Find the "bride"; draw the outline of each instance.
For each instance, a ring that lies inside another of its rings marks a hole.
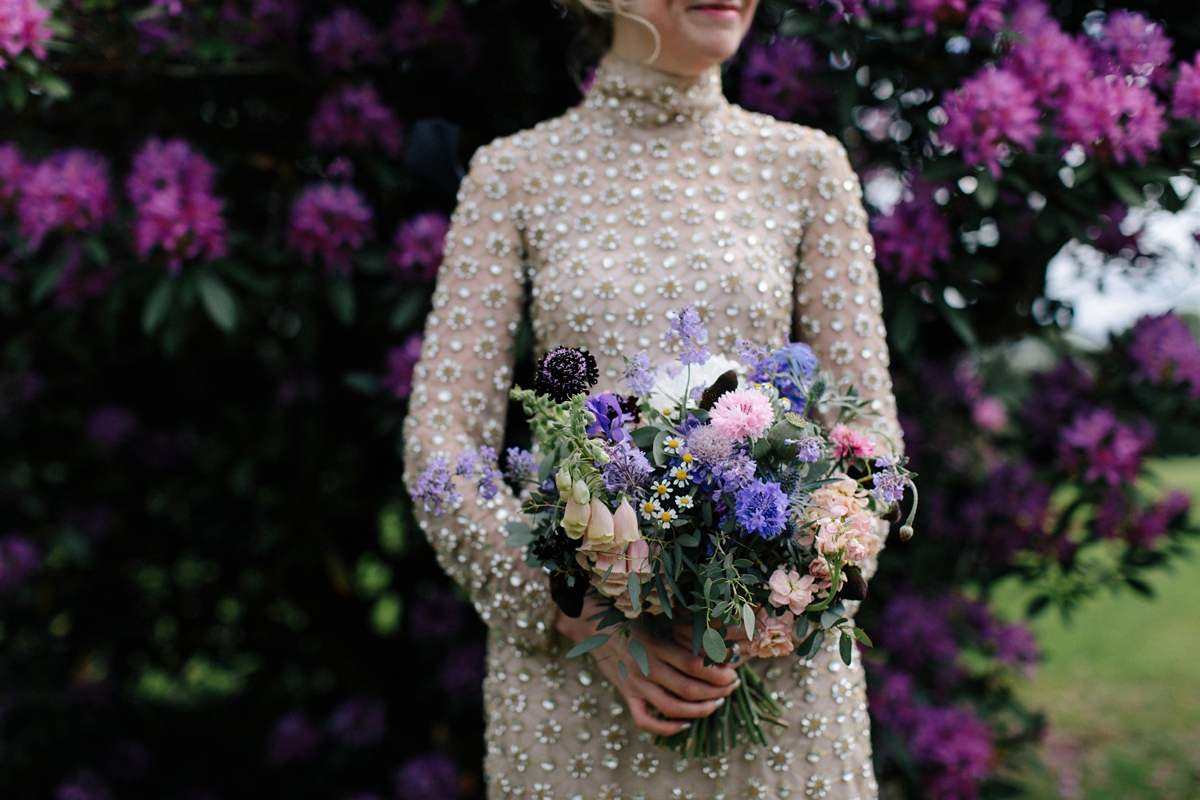
[[[671,357],[662,336],[674,311],[691,302],[707,324],[712,351],[731,355],[739,338],[778,347],[790,338],[810,343],[828,369],[857,385],[876,411],[876,448],[898,440],[878,286],[859,183],[839,142],[824,133],[735,107],[722,94],[719,64],[735,54],[753,18],[757,0],[564,0],[610,43],[579,107],[479,149],[462,184],[416,372],[406,432],[409,487],[432,456],[454,457],[466,447],[502,446],[515,340],[524,312],[529,314],[538,354],[560,345],[586,347],[600,363],[601,387],[621,391],[624,359],[645,349],[661,364]],[[734,689],[735,673],[729,665],[704,667],[687,646],[639,635],[650,656],[649,677],[615,667],[619,636],[585,658],[565,659],[567,649],[595,632],[586,618],[568,619],[549,599],[547,575],[524,564],[520,549],[505,546],[504,523],[520,513],[519,502],[507,489],[490,502],[470,497],[446,517],[416,513],[444,568],[467,592],[490,629],[485,687],[488,797],[543,799],[876,798],[862,664],[848,666],[830,649],[803,663],[794,657],[762,660],[755,667],[788,710],[788,725],[768,732],[771,748],[741,745],[722,758],[692,761],[653,745],[654,734],[670,735],[714,711]]]

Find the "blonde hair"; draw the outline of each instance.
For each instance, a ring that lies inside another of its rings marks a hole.
[[[618,16],[623,17],[644,25],[652,34],[654,41],[654,49],[649,57],[643,62],[648,65],[653,64],[660,54],[662,41],[661,36],[653,24],[643,17],[626,10],[631,0],[555,0],[561,5],[573,11],[586,19],[589,17],[605,21],[610,25],[613,17]]]

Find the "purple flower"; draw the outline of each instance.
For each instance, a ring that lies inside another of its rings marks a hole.
[[[106,405],[96,409],[89,419],[86,428],[88,437],[104,450],[113,450],[126,442],[137,426],[137,418],[126,408],[114,405]]]
[[[316,22],[313,27],[312,51],[325,68],[349,70],[359,65],[382,63],[382,43],[378,34],[360,13],[345,7],[339,7],[331,14]]]
[[[1139,319],[1133,328],[1128,347],[1128,354],[1137,366],[1135,378],[1159,385],[1173,383],[1177,385],[1190,384],[1190,396],[1193,400],[1200,399],[1200,346],[1185,323],[1173,311],[1157,316],[1145,316]]]
[[[927,599],[912,592],[901,592],[894,596],[884,607],[877,634],[873,632],[881,647],[888,652],[891,661],[909,670],[918,670],[927,664],[945,669],[953,669],[959,653],[959,647],[945,611],[945,598]]]
[[[908,482],[907,478],[900,474],[894,466],[888,464],[873,474],[873,488],[869,491],[879,502],[890,505],[902,499]],[[875,465],[880,466],[879,461]]]
[[[1034,91],[1043,106],[1054,109],[1072,92],[1074,86],[1091,74],[1093,57],[1090,49],[1083,41],[1064,32],[1045,4],[1039,0],[1025,0],[1018,5],[1010,24],[1017,37],[1008,56],[1002,63],[1022,78],[1027,86]]]
[[[1131,158],[1140,163],[1145,163],[1147,154],[1159,150],[1161,136],[1168,126],[1165,118],[1165,110],[1149,87],[1130,84],[1121,76],[1093,76],[1075,85],[1061,106],[1055,122],[1055,130],[1064,143],[1064,151],[1077,143],[1088,153],[1104,162],[1115,161],[1121,165]]]
[[[381,385],[392,392],[393,397],[401,401],[411,394],[413,369],[420,358],[423,342],[423,334],[415,333],[410,335],[402,346],[389,350],[386,359],[386,371],[381,381]]]
[[[18,534],[10,534],[0,538],[0,594],[10,593],[20,588],[36,571],[40,563],[40,557],[37,547],[28,539]]]
[[[330,161],[325,173],[327,178],[332,181],[339,181],[348,183],[352,181],[354,176],[354,166],[352,161],[345,156],[337,156]]]
[[[961,151],[964,161],[970,165],[986,165],[994,177],[1000,178],[1002,168],[1018,149],[1031,149],[1041,131],[1035,93],[1012,71],[990,65],[963,83],[961,88],[945,97],[943,104],[948,120],[937,134],[939,140]]]
[[[382,702],[365,700],[360,698],[353,698],[344,702],[334,710],[330,719],[330,731],[343,743],[350,746],[361,746],[376,742],[383,738],[386,726],[386,709]]]
[[[247,48],[256,48],[276,39],[290,39],[296,30],[300,15],[298,0],[239,0],[226,0],[220,9],[224,33],[233,41]]]
[[[787,517],[788,502],[778,483],[764,481],[756,479],[736,493],[734,511],[736,520],[748,531],[765,539],[783,532]]]
[[[1179,67],[1179,73],[1172,94],[1172,115],[1177,118],[1191,120],[1200,120],[1200,51],[1191,63],[1182,62]]]
[[[1121,231],[1121,226],[1128,214],[1128,210],[1122,203],[1115,203],[1098,214],[1097,225],[1088,227],[1086,231],[1093,247],[1107,254],[1132,260],[1139,252],[1137,231],[1130,236]]]
[[[55,800],[112,800],[112,794],[109,788],[99,776],[89,771],[85,771],[74,781],[61,784],[55,792]]]
[[[310,137],[316,148],[338,148],[348,145],[363,149],[376,143],[383,152],[394,158],[400,153],[402,137],[400,123],[395,113],[383,104],[374,86],[369,83],[361,86],[345,85],[322,99],[309,123]]]
[[[511,447],[506,450],[506,463],[504,474],[512,482],[520,484],[535,480],[539,470],[537,461],[532,453],[519,447]]]
[[[405,280],[416,278],[427,281],[433,281],[442,262],[444,243],[449,227],[449,219],[440,212],[432,211],[422,213],[402,222],[396,231],[394,239],[395,251],[390,259],[398,279]]]
[[[542,356],[537,365],[534,376],[534,386],[537,396],[547,396],[556,402],[562,403],[577,395],[582,394],[597,383],[599,376],[598,366],[594,357],[586,350],[580,348],[558,347]]]
[[[1019,622],[1006,625],[995,625],[988,640],[994,651],[995,659],[1015,669],[1019,669],[1031,676],[1033,667],[1039,658],[1039,650],[1035,636],[1028,626]]]
[[[653,469],[643,452],[628,438],[605,448],[610,460],[602,466],[602,477],[606,490],[614,494],[625,494],[636,498],[639,489],[651,476]]]
[[[627,362],[624,376],[627,386],[634,394],[641,395],[648,394],[654,386],[654,379],[651,362],[646,350],[642,350]]]
[[[825,451],[825,442],[819,437],[806,437],[799,440],[789,440],[788,443],[797,446],[797,452],[796,459],[801,462],[806,463],[814,463],[819,460]]]
[[[26,50],[39,60],[44,60],[48,52],[45,46],[54,36],[54,30],[46,24],[52,14],[51,10],[35,0],[3,0],[0,4],[0,68],[4,68],[8,63],[5,57],[14,58]]]
[[[751,380],[757,382],[770,382],[777,388],[782,396],[788,398],[793,412],[803,413],[806,406],[807,396],[813,373],[817,365],[817,359],[810,346],[803,343],[790,343],[782,347],[771,351],[766,357],[755,362],[750,375]]]
[[[434,590],[427,595],[419,598],[414,602],[410,616],[410,631],[416,640],[443,640],[451,638],[458,632],[464,621],[463,607],[453,589],[443,587]]]
[[[986,724],[972,711],[967,709],[918,706],[906,740],[911,754],[926,773],[926,789],[932,800],[954,800],[977,797],[979,784],[991,775],[994,756],[991,733]]]
[[[426,753],[409,759],[402,767],[396,780],[396,793],[400,800],[451,800],[459,795],[458,776],[456,766],[451,759],[441,753]]]
[[[923,181],[915,181],[905,193],[905,198],[886,215],[876,215],[871,217],[871,230],[875,237],[880,268],[893,274],[898,282],[935,278],[935,262],[948,263],[952,258],[951,248],[954,240],[946,213],[935,203],[934,196],[937,186]]]
[[[481,640],[457,645],[449,650],[440,674],[441,682],[446,693],[452,697],[466,699],[474,699],[481,695],[485,675],[486,645]]]
[[[586,432],[589,437],[603,437],[615,442],[622,442],[631,435],[623,428],[625,424],[634,422],[634,417],[625,411],[621,398],[610,392],[605,392],[587,398],[584,403],[584,408],[595,416],[595,420],[587,426]]]
[[[81,309],[85,298],[100,296],[106,291],[116,276],[116,271],[111,267],[103,267],[86,273],[83,267],[82,248],[77,241],[69,241],[64,244],[65,258],[62,269],[54,286],[54,307],[75,310]]]
[[[277,767],[309,760],[314,756],[323,739],[321,731],[302,713],[294,712],[281,717],[275,725],[268,744],[267,759],[271,765]]]
[[[138,213],[133,228],[134,250],[142,260],[147,260],[155,247],[160,247],[167,253],[171,270],[177,273],[183,259],[199,258],[208,261],[226,254],[226,223],[221,215],[222,203],[213,195],[214,167],[205,157],[197,153],[182,139],[161,140],[151,137],[134,157],[132,170],[126,181],[126,190]]]
[[[22,157],[17,147],[12,142],[0,144],[0,210],[5,211],[10,210],[19,194],[23,174],[28,166]]]
[[[373,213],[361,194],[349,186],[322,183],[307,187],[296,201],[292,208],[288,234],[288,246],[300,254],[305,263],[311,263],[318,254],[323,259],[327,272],[348,275],[351,269],[351,257],[373,233],[372,225]]]
[[[823,66],[814,46],[809,42],[786,37],[780,37],[766,45],[748,40],[742,74],[741,96],[746,107],[783,119],[789,119],[799,112],[811,113],[816,111],[829,92],[814,86],[813,76]]]
[[[692,455],[702,467],[713,467],[724,462],[732,456],[734,451],[734,441],[710,425],[702,425],[693,429],[687,436],[686,451]]]
[[[425,512],[440,515],[445,513],[448,507],[457,505],[464,498],[454,487],[453,477],[450,473],[445,458],[432,458],[419,477],[416,486],[412,492],[413,499],[421,502]]]
[[[749,485],[754,479],[756,471],[756,464],[751,458],[743,453],[736,453],[725,462],[712,468],[712,475],[723,493],[736,493]]]
[[[1149,19],[1145,14],[1116,8],[1107,18],[1100,32],[1098,44],[1104,55],[1101,59],[1101,68],[1111,72],[1122,72],[1135,77],[1143,78],[1160,87],[1167,81],[1167,72],[1164,68],[1171,63],[1173,42],[1166,34],[1162,25]]]
[[[1127,540],[1131,545],[1148,549],[1153,547],[1157,542],[1171,527],[1183,525],[1186,521],[1191,507],[1191,501],[1187,494],[1177,490],[1173,490],[1148,511],[1139,515],[1127,535]]]
[[[97,153],[77,148],[70,148],[55,153],[40,163],[22,171],[17,211],[20,232],[28,240],[30,249],[37,249],[46,235],[55,230],[68,235],[98,230],[114,214],[109,182],[107,161]]]
[[[456,459],[455,475],[475,480],[477,491],[484,500],[491,500],[499,491],[497,480],[501,477],[501,473],[496,467],[496,453],[493,447],[482,445],[477,450],[469,448],[461,452]]]
[[[676,314],[670,322],[668,329],[663,335],[664,345],[673,346],[677,341],[681,348],[679,358],[681,365],[702,365],[709,360],[710,355],[706,346],[708,335],[698,313],[692,304],[688,304]]]
[[[1143,457],[1153,441],[1153,429],[1143,421],[1134,426],[1120,422],[1110,410],[1101,408],[1076,414],[1067,428],[1060,433],[1059,461],[1069,469],[1082,470],[1084,481],[1102,480],[1114,487],[1123,482],[1132,484],[1140,471]]]
[[[397,7],[388,29],[388,40],[394,52],[404,55],[441,43],[454,45],[454,52],[444,54],[443,63],[455,72],[461,72],[474,65],[479,47],[478,37],[467,29],[459,5],[450,5],[444,8],[435,22],[432,18],[432,9],[423,0],[403,0]]]
[[[913,697],[914,685],[912,676],[894,667],[868,662],[869,674],[874,678],[868,697],[871,715],[873,719],[898,730],[905,730],[911,725],[916,713]]]

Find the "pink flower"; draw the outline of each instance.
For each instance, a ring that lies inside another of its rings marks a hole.
[[[1166,34],[1162,25],[1149,19],[1145,14],[1116,8],[1107,18],[1100,33],[1099,45],[1107,58],[1101,58],[1101,64],[1108,72],[1118,72],[1147,79],[1153,84],[1161,86],[1166,82],[1167,74],[1164,68],[1171,63],[1173,42]]]
[[[833,428],[829,435],[835,446],[835,458],[839,459],[852,458],[870,458],[875,455],[874,445],[867,435],[854,430],[843,424],[839,424]]]
[[[1053,109],[1058,101],[1076,84],[1087,77],[1093,70],[1093,57],[1090,48],[1082,41],[1065,33],[1044,3],[1039,0],[1027,0],[1019,5],[1011,20],[1011,26],[1017,38],[1003,65],[1017,74],[1036,95],[1043,106]]]
[[[1008,420],[1007,408],[1002,401],[997,398],[988,396],[978,400],[972,407],[972,418],[975,424],[993,433],[1001,431],[1007,424]]]
[[[649,559],[650,551],[648,543],[642,539],[623,545],[611,541],[606,543],[586,538],[576,552],[576,561],[591,572],[591,584],[602,596],[615,599],[618,608],[629,618],[638,617],[639,610],[633,608],[629,592],[629,575],[637,574],[643,588],[642,597],[651,600],[651,613],[655,613],[654,608],[661,609],[661,604],[656,591],[651,592],[648,585],[652,572]]]
[[[170,270],[177,273],[183,259],[199,258],[208,261],[226,254],[226,223],[221,215],[222,203],[213,195],[214,167],[204,156],[196,152],[182,139],[161,140],[151,137],[134,157],[132,170],[126,181],[126,189],[136,208],[137,216],[133,229],[135,251],[142,260],[147,260],[155,247],[160,247],[168,254]]]
[[[760,608],[756,630],[756,634],[749,644],[749,655],[754,658],[768,658],[785,656],[794,651],[794,644],[792,640],[792,629],[795,623],[795,619],[791,612],[785,612],[778,617],[768,615],[764,610]]]
[[[54,32],[46,23],[51,16],[51,11],[34,0],[0,0],[0,63],[0,68],[5,67],[8,63],[4,56],[15,57],[27,50],[39,60],[45,59],[47,52],[45,44],[53,38]]]
[[[773,572],[768,582],[771,592],[768,601],[775,607],[788,607],[793,614],[800,615],[813,599],[813,586],[815,579],[810,575],[801,575],[795,570],[786,571],[781,568]]]
[[[293,205],[288,236],[288,246],[300,253],[305,263],[311,263],[318,254],[324,261],[328,272],[350,274],[352,254],[372,235],[373,212],[360,193],[351,187],[322,183],[307,187]]]
[[[742,99],[746,107],[784,119],[790,118],[798,112],[812,112],[828,92],[816,87],[811,79],[812,75],[820,70],[821,62],[812,43],[781,36],[768,44],[760,44],[748,39],[745,63],[742,69]]]
[[[1162,133],[1166,131],[1165,111],[1149,87],[1128,84],[1123,77],[1111,76],[1094,76],[1074,87],[1060,109],[1055,125],[1056,133],[1064,140],[1064,151],[1075,144],[1081,145],[1085,151],[1105,162],[1113,160],[1122,165],[1130,158],[1145,164],[1147,154],[1159,150]]]
[[[614,523],[614,544],[629,544],[642,538],[639,528],[636,512],[627,500],[622,500],[613,515]]]
[[[586,532],[587,540],[602,543],[612,542],[615,540],[614,531],[614,515],[600,498],[592,498],[590,505],[590,516]]]
[[[721,396],[711,411],[710,423],[718,432],[735,441],[745,438],[759,438],[769,429],[774,420],[774,413],[769,399],[762,393],[752,388],[729,392]]]
[[[960,22],[967,17],[967,0],[910,0],[909,6],[910,10],[905,22],[906,26],[923,28],[928,36],[935,35],[939,25],[949,22]]]
[[[447,5],[437,21],[431,19],[431,8],[422,0],[403,0],[397,7],[388,29],[388,39],[394,52],[404,55],[441,43],[454,44],[454,53],[445,55],[445,61],[450,69],[459,72],[474,65],[480,44],[478,37],[467,29],[459,5]]]
[[[407,398],[412,391],[412,377],[414,368],[420,357],[423,340],[423,336],[419,333],[413,333],[401,347],[394,348],[389,351],[387,357],[387,370],[381,381],[382,386],[391,391],[392,395],[398,400]]]
[[[381,63],[382,59],[382,44],[379,35],[362,15],[346,7],[339,7],[331,14],[316,22],[313,28],[312,51],[326,68],[349,70],[358,65]]]
[[[567,503],[565,507],[561,525],[568,537],[574,540],[582,538],[587,530],[591,515],[591,508],[590,503],[578,503],[572,495],[568,495]]]
[[[375,88],[370,83],[357,87],[347,85],[322,99],[309,123],[310,135],[314,146],[321,148],[336,148],[348,145],[364,148],[375,142],[387,154],[394,157],[399,154],[402,140],[400,122],[392,110],[383,105]]]
[[[1200,121],[1200,51],[1191,63],[1184,62],[1180,64],[1178,77],[1174,86],[1172,96],[1172,115],[1177,118]]]
[[[1200,399],[1200,345],[1192,334],[1186,322],[1172,311],[1159,316],[1146,316],[1139,319],[1133,329],[1127,352],[1136,365],[1135,379],[1145,380],[1158,385],[1173,383],[1179,385],[1190,384],[1190,396],[1193,400]]]
[[[906,194],[906,198],[887,215],[876,215],[871,218],[871,229],[875,236],[879,266],[895,275],[897,281],[905,282],[910,280],[935,277],[934,262],[950,262],[953,239],[945,212],[935,202],[933,196],[936,187],[919,180]]]
[[[819,595],[826,593],[832,588],[832,568],[824,555],[819,555],[809,566],[809,573],[815,580],[814,587]],[[839,583],[838,590],[843,587],[847,579],[844,570],[839,575]]]
[[[414,278],[429,281],[434,279],[442,262],[444,241],[449,228],[449,219],[440,212],[431,211],[421,213],[401,223],[394,236],[395,251],[392,255],[391,260],[397,278],[404,280]]]
[[[31,249],[36,249],[48,233],[59,229],[67,235],[98,230],[113,214],[107,161],[93,151],[71,148],[57,152],[38,164],[22,171],[21,195],[16,204],[20,231],[27,238]]]
[[[1001,176],[1001,169],[1018,149],[1031,149],[1041,130],[1038,120],[1041,114],[1036,107],[1037,96],[1014,72],[991,65],[963,83],[962,87],[945,97],[943,105],[949,121],[936,133],[939,140],[961,151],[964,161],[971,165],[985,164],[996,179]]]

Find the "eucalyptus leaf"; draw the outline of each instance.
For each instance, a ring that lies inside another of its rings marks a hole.
[[[724,641],[719,633],[714,628],[706,628],[702,638],[702,642],[704,650],[709,659],[715,663],[724,663],[726,656],[726,647]]]
[[[643,675],[648,677],[650,668],[648,653],[643,644],[635,639],[630,640],[630,651],[633,658],[639,669]]]
[[[742,605],[742,623],[748,638],[753,639],[755,628],[755,616],[754,609],[748,602]]]
[[[843,632],[840,636],[839,646],[840,656],[845,664],[851,665],[853,652],[852,637]]]
[[[566,658],[574,658],[589,652],[605,644],[610,638],[610,634],[596,634],[577,644],[567,652]]]

